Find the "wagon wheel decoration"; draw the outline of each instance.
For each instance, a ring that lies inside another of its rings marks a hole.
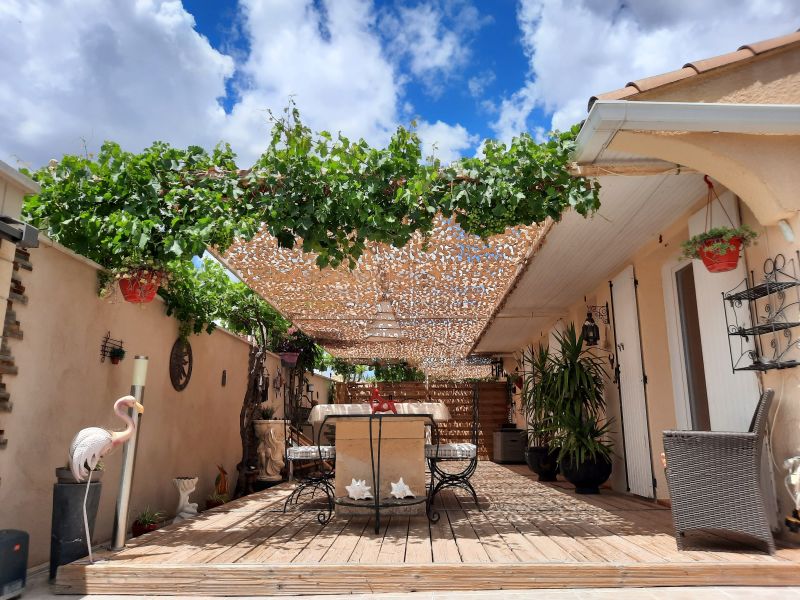
[[[193,362],[193,358],[191,346],[187,339],[178,338],[173,345],[170,354],[170,361],[169,368],[170,378],[173,388],[177,391],[181,391],[186,388],[191,378]]]

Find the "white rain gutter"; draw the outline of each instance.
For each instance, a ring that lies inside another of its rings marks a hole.
[[[593,104],[577,138],[573,159],[579,166],[595,163],[618,131],[661,132],[712,132],[750,134],[800,135],[800,105],[735,104],[609,100],[598,100]]]

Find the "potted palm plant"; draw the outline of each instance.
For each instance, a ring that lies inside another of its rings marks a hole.
[[[557,353],[551,355],[552,380],[550,389],[553,405],[553,418],[551,426],[555,441],[559,448],[558,461],[561,472],[567,480],[575,486],[577,493],[599,493],[599,488],[610,476],[612,467],[611,458],[612,447],[607,439],[610,423],[605,417],[604,381],[607,376],[602,359],[584,346],[583,336],[578,334],[574,324],[570,324],[564,332],[556,335],[559,348]]]
[[[554,445],[552,401],[551,397],[552,377],[552,367],[548,348],[540,344],[535,351],[532,346],[524,350],[521,357],[522,375],[522,403],[526,418],[529,446],[526,450],[526,461],[530,469],[537,474],[539,481],[555,481],[558,470],[558,450]]]
[[[747,224],[739,227],[720,227],[712,228],[705,232],[694,236],[682,243],[683,257],[691,259],[700,259],[709,272],[715,273],[730,271],[737,267],[741,249],[750,245],[757,235]]]

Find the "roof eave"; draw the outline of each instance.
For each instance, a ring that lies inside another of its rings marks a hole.
[[[608,100],[598,100],[593,105],[577,139],[573,159],[578,164],[591,164],[597,161],[618,131],[662,132],[713,132],[726,133],[796,135],[800,134],[800,105],[699,103]]]

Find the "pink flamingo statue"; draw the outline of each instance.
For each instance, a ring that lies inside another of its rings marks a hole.
[[[93,560],[86,507],[92,471],[101,459],[128,440],[134,435],[136,428],[136,422],[128,413],[128,409],[133,407],[139,414],[143,413],[144,407],[132,396],[128,395],[118,399],[114,404],[114,413],[127,424],[123,431],[111,431],[98,427],[91,427],[83,429],[76,434],[71,443],[69,453],[69,464],[74,478],[80,482],[87,478],[87,489],[84,497],[83,512],[86,540],[90,564]]]

